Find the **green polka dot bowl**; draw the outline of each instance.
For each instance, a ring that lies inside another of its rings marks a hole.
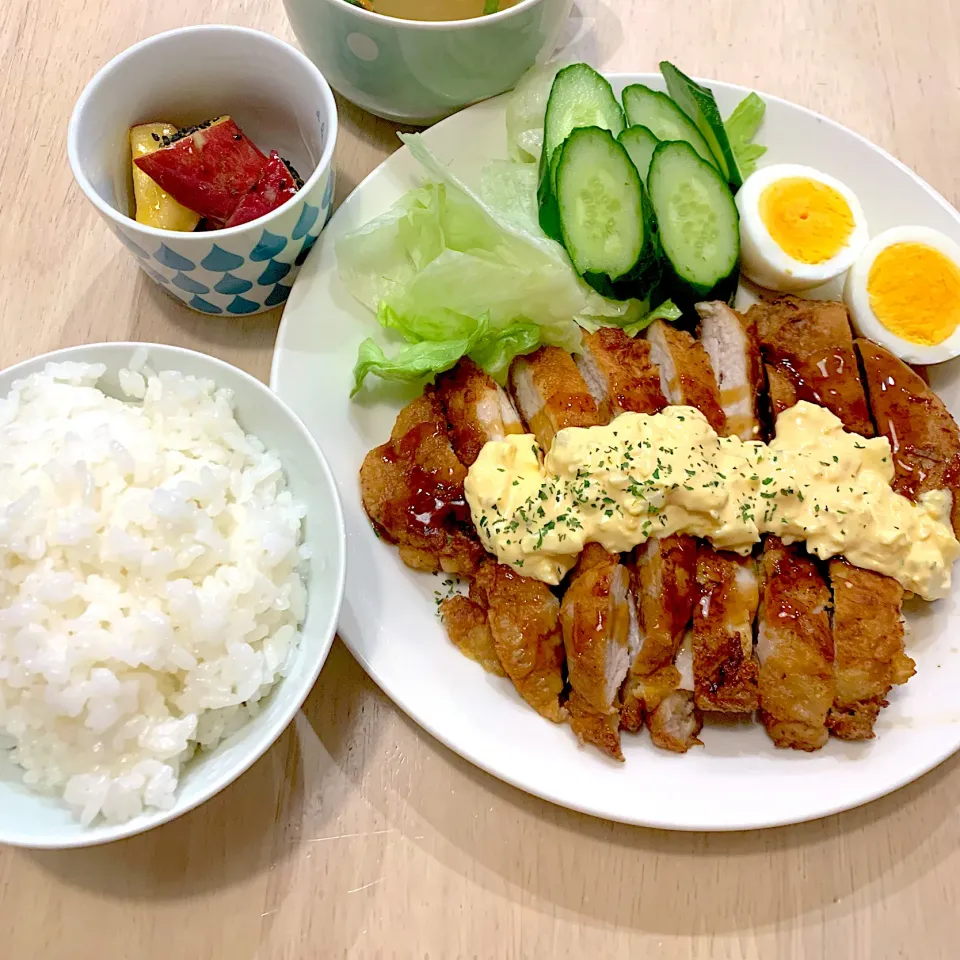
[[[348,0],[283,0],[287,14],[300,45],[341,95],[369,112],[391,120],[418,125],[430,124],[472,103],[511,90],[529,67],[550,57],[569,14],[573,0],[522,0],[511,7],[473,19],[432,22],[400,19],[373,13]]]
[[[78,99],[68,130],[68,159],[79,187],[150,278],[168,294],[198,312],[227,317],[254,314],[283,305],[300,268],[330,216],[334,189],[333,152],[337,134],[337,113],[333,95],[322,73],[305,55],[275,37],[242,27],[210,25],[183,28],[151,37],[122,52],[95,75]],[[129,128],[141,122],[163,121],[182,126],[228,113],[265,154],[274,149],[289,160],[304,180],[304,186],[281,206],[258,219],[227,229],[191,232],[163,230],[138,223],[134,218]]]

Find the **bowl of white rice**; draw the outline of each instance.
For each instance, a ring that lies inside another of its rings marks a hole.
[[[110,343],[69,348],[24,362],[0,373],[0,842],[36,848],[88,846],[143,832],[199,805],[239,777],[282,734],[311,690],[332,644],[344,587],[345,533],[335,482],[321,452],[298,418],[265,385],[235,367],[200,353],[165,345]]]

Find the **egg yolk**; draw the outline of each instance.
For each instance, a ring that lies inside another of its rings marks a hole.
[[[827,184],[805,177],[790,177],[775,181],[764,189],[759,199],[759,211],[761,219],[774,242],[790,257],[805,264],[818,264],[829,260],[841,252],[848,242],[855,226],[854,215],[842,194]]]
[[[915,241],[890,245],[880,252],[871,265],[867,285],[871,308],[878,321],[890,331],[905,340],[922,345],[937,345],[953,334],[960,322],[960,270],[954,262],[935,248]]]

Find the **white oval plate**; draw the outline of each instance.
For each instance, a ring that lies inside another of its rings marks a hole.
[[[544,721],[520,700],[508,681],[493,677],[455,650],[435,616],[435,592],[443,581],[405,568],[394,549],[376,538],[362,510],[356,473],[367,450],[387,439],[397,411],[413,392],[377,390],[353,403],[348,398],[357,346],[365,336],[383,336],[373,316],[351,298],[337,276],[334,248],[339,237],[387,210],[406,191],[421,183],[422,172],[405,147],[389,158],[352,193],[326,228],[292,291],[278,335],[270,385],[298,413],[327,453],[343,502],[348,541],[348,579],[339,632],[366,671],[401,708],[438,739],[477,766],[526,791],[575,810],[618,821],[668,829],[725,830],[758,828],[804,821],[860,805],[892,791],[930,770],[960,747],[960,706],[954,706],[960,682],[960,614],[956,594],[936,604],[910,604],[908,650],[917,662],[917,676],[893,694],[876,727],[877,739],[860,745],[835,741],[813,755],[775,749],[760,725],[705,728],[702,746],[680,757],[655,749],[645,736],[624,736],[625,765],[613,763],[592,749],[579,749],[569,728]],[[847,182],[860,197],[873,233],[897,224],[918,223],[942,230],[960,243],[960,214],[897,160],[856,134],[797,105],[766,95],[767,115],[758,139],[770,147],[763,163],[792,162],[812,165]],[[427,144],[467,182],[476,185],[484,162],[506,156],[503,97],[458,113],[424,134]],[[956,414],[960,413],[960,362],[932,369],[932,384]],[[728,84],[710,82],[725,117],[748,91]],[[663,88],[658,75],[621,75],[610,77],[616,90],[635,81]]]

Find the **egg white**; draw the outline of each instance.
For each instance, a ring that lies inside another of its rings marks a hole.
[[[811,167],[795,164],[776,164],[760,169],[750,176],[739,190],[735,198],[740,217],[741,271],[747,278],[763,287],[780,292],[799,292],[821,285],[847,271],[868,241],[868,230],[866,218],[858,199],[848,187],[834,178]],[[786,178],[802,178],[816,181],[832,188],[844,198],[853,214],[854,226],[846,244],[833,258],[816,264],[806,264],[788,255],[771,236],[760,214],[760,198],[766,188],[773,183]]]
[[[960,245],[938,231],[923,226],[900,226],[883,231],[868,243],[847,275],[843,295],[857,333],[881,345],[908,363],[928,365],[943,362],[960,355],[960,327],[948,338],[936,345],[924,345],[905,340],[893,333],[880,322],[872,309],[867,286],[870,270],[877,256],[888,247],[901,243],[920,243],[936,249],[960,269]]]

